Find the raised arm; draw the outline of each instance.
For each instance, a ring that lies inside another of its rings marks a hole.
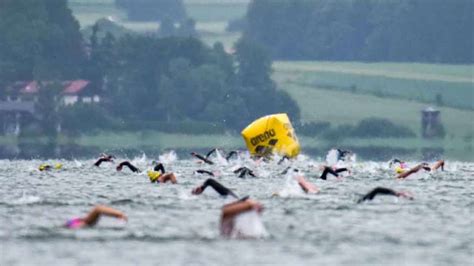
[[[338,173],[334,171],[331,167],[325,166],[324,165],[324,169],[323,172],[320,177],[321,179],[326,180],[327,178],[327,174],[329,173],[337,177],[339,177]]]
[[[230,195],[236,198],[238,198],[236,194],[229,189],[224,186],[215,180],[211,178],[209,178],[200,186],[193,189],[192,193],[196,195],[200,194],[209,186],[210,186],[218,193],[222,196],[225,196]]]
[[[243,201],[239,201],[225,205],[224,206],[222,210],[222,219],[225,219],[233,217],[243,212],[245,212],[254,209],[260,212],[264,209],[263,208],[261,204],[255,201],[247,199],[247,200]]]
[[[197,158],[202,161],[208,164],[212,165],[215,164],[211,161],[207,159],[201,155],[194,152],[191,152],[191,155],[196,158]]]
[[[95,207],[94,208],[83,220],[84,223],[89,226],[93,226],[97,223],[100,218],[101,215],[109,216],[118,218],[127,221],[127,216],[123,213],[115,209],[103,205],[99,205]]]

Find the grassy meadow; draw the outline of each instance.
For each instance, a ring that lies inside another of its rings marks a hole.
[[[473,67],[465,65],[456,66],[452,65],[385,63],[309,62],[276,62],[274,66],[275,72],[288,84],[296,84],[349,92],[356,94],[368,94],[386,98],[405,99],[434,104],[440,101],[443,106],[474,110],[474,86]]]

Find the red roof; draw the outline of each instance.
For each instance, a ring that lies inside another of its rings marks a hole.
[[[90,82],[91,81],[83,80],[75,80],[71,81],[64,81],[60,83],[63,85],[63,89],[62,93],[67,94],[77,94],[83,90]],[[39,90],[38,83],[35,81],[29,81],[31,82],[27,82],[26,86],[22,87],[20,90],[21,93],[30,94],[34,94],[38,92]],[[47,84],[52,82],[45,82]]]
[[[83,90],[89,83],[89,81],[85,80],[75,80],[73,81],[72,81],[67,85],[63,91],[63,93],[68,94],[76,94]]]

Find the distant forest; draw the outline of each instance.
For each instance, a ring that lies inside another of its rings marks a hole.
[[[359,0],[336,1],[332,0],[258,0],[251,2],[246,17],[245,37],[256,41],[264,45],[276,59],[285,60],[342,60],[413,62],[448,63],[474,63],[473,37],[474,31],[474,1],[468,0]]]
[[[212,126],[238,131],[254,119],[270,113],[286,112],[298,122],[300,111],[295,101],[285,92],[276,89],[276,85],[271,79],[271,59],[261,46],[245,40],[238,41],[234,55],[225,52],[223,45],[217,43],[211,48],[195,37],[171,37],[161,38],[158,34],[127,34],[118,38],[109,33],[105,33],[97,23],[94,27],[88,40],[84,40],[79,30],[79,24],[72,14],[65,0],[44,1],[30,0],[1,0],[0,5],[0,36],[0,100],[20,93],[9,86],[19,81],[40,81],[40,100],[36,104],[37,110],[44,110],[41,125],[45,132],[52,132],[58,122],[62,120],[63,130],[86,132],[90,129],[139,129],[145,127],[163,129],[161,124],[183,122],[190,124],[196,132],[199,124],[206,128]],[[52,84],[75,79],[84,79],[92,82],[87,94],[101,96],[100,105],[84,106],[79,104],[61,109],[54,101],[59,95],[59,91]]]

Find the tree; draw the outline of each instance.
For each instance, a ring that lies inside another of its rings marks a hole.
[[[473,0],[454,0],[450,1],[440,0],[401,0],[397,1],[357,0],[338,1],[328,0],[297,0],[289,1],[255,0],[250,3],[246,16],[247,24],[244,31],[244,38],[258,42],[268,49],[272,58],[296,60],[352,60],[460,63],[472,63],[474,59],[474,33],[472,29],[474,18],[472,12],[474,5]]]
[[[39,82],[38,85],[39,90],[38,95],[38,100],[36,103],[36,109],[41,117],[40,124],[42,129],[42,133],[50,139],[50,142],[55,142],[57,137],[59,122],[58,110],[59,106],[59,97],[62,87],[61,83],[57,81],[53,82]]]
[[[48,76],[60,79],[69,79],[78,77],[80,70],[85,59],[82,37],[79,31],[79,25],[68,8],[66,0],[37,1],[33,0],[0,0],[0,35],[3,39],[0,43],[0,76],[11,81],[33,79],[34,72],[42,71],[42,76]]]

